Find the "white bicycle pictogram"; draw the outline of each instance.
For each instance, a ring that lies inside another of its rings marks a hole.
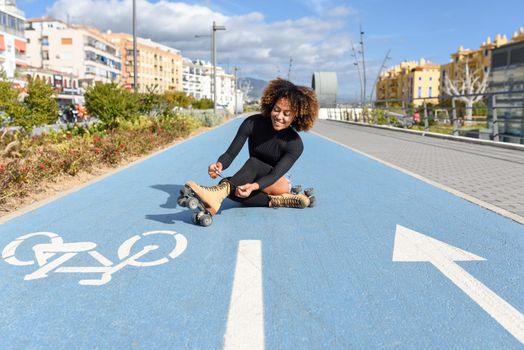
[[[63,239],[58,234],[51,232],[34,232],[19,237],[5,246],[2,252],[2,258],[6,263],[17,266],[27,266],[37,264],[40,268],[29,274],[25,275],[24,280],[34,280],[48,277],[48,273],[102,273],[101,279],[83,279],[79,281],[80,285],[100,286],[110,282],[113,274],[127,266],[148,267],[164,264],[181,255],[187,247],[187,239],[183,235],[174,231],[160,230],[147,232],[132,237],[123,242],[118,249],[117,254],[120,260],[116,264],[96,250],[97,244],[93,242],[82,242],[64,243]],[[141,261],[138,260],[161,246],[155,245],[146,245],[138,252],[131,255],[132,248],[141,238],[153,235],[169,235],[173,237],[176,244],[174,248],[168,255],[153,261]],[[50,238],[50,243],[37,244],[32,247],[36,260],[21,260],[16,256],[17,248],[25,241],[38,235]],[[99,262],[102,266],[61,266],[66,262],[80,253],[85,252]]]

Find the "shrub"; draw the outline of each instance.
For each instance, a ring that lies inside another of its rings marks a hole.
[[[185,92],[179,91],[167,91],[169,92],[165,92],[164,97],[171,107],[171,111],[174,107],[176,107],[186,108],[194,102],[194,98],[192,96],[188,96]]]
[[[478,101],[473,104],[473,115],[476,116],[487,116],[487,107],[485,102],[483,101]]]
[[[85,94],[85,104],[90,114],[97,117],[106,126],[111,129],[116,127],[124,120],[132,120],[139,116],[139,103],[138,96],[132,92],[123,89],[114,83],[97,83],[88,89]]]
[[[222,115],[216,115],[211,111],[202,111],[199,113],[193,113],[192,116],[195,120],[203,126],[207,127],[211,127],[219,124],[223,122],[224,118]]]
[[[139,110],[141,114],[150,116],[154,116],[160,113],[163,113],[167,108],[167,102],[163,95],[159,95],[156,91],[158,87],[158,84],[153,87],[147,87],[147,92],[139,95]]]
[[[11,82],[4,80],[0,80],[0,114],[2,114],[2,121],[0,122],[10,125],[20,125],[20,121],[25,121],[27,119],[28,112],[26,108],[19,102],[19,91],[13,88]]]
[[[210,109],[214,108],[214,104],[212,100],[207,98],[202,98],[202,99],[195,101],[192,104],[193,108],[198,109]]]

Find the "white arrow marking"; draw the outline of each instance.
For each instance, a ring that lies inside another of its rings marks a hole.
[[[264,325],[263,304],[262,271],[261,242],[257,240],[240,240],[238,250],[237,259],[227,324],[226,331],[224,338],[224,350],[248,349],[253,350],[264,349]]]
[[[473,300],[520,342],[524,344],[524,315],[460,267],[455,261],[482,261],[486,259],[424,235],[397,224],[393,255],[393,261],[402,262],[428,262],[432,264]]]

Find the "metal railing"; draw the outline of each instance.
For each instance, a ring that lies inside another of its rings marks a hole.
[[[524,90],[517,91],[491,92],[480,94],[469,94],[449,96],[414,98],[410,101],[399,99],[377,100],[367,106],[349,105],[339,105],[334,108],[327,108],[324,112],[327,119],[343,120],[372,125],[385,125],[428,132],[432,132],[503,142],[524,144]],[[481,96],[481,100],[468,107],[461,101],[461,97],[476,97]]]

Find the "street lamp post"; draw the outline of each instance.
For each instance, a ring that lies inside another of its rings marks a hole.
[[[137,92],[137,48],[136,27],[136,0],[133,0],[133,53],[133,87],[135,92]]]
[[[217,53],[216,44],[216,31],[221,30],[226,30],[225,26],[218,25],[217,26],[215,21],[213,21],[212,30],[212,41],[213,63],[213,85],[214,101],[213,99],[214,105],[214,114],[216,117],[217,107],[217,90],[216,63],[217,59],[216,58],[217,56],[216,51]]]
[[[364,41],[363,37],[364,33],[362,30],[362,26],[360,26],[360,42],[362,59],[363,70],[362,68],[363,76],[363,104],[366,105],[366,69],[364,53]]]
[[[236,116],[238,112],[237,101],[238,96],[237,81],[237,71],[241,69],[235,66],[234,69],[234,85],[235,103],[234,108],[235,108],[234,112],[234,116]]]

